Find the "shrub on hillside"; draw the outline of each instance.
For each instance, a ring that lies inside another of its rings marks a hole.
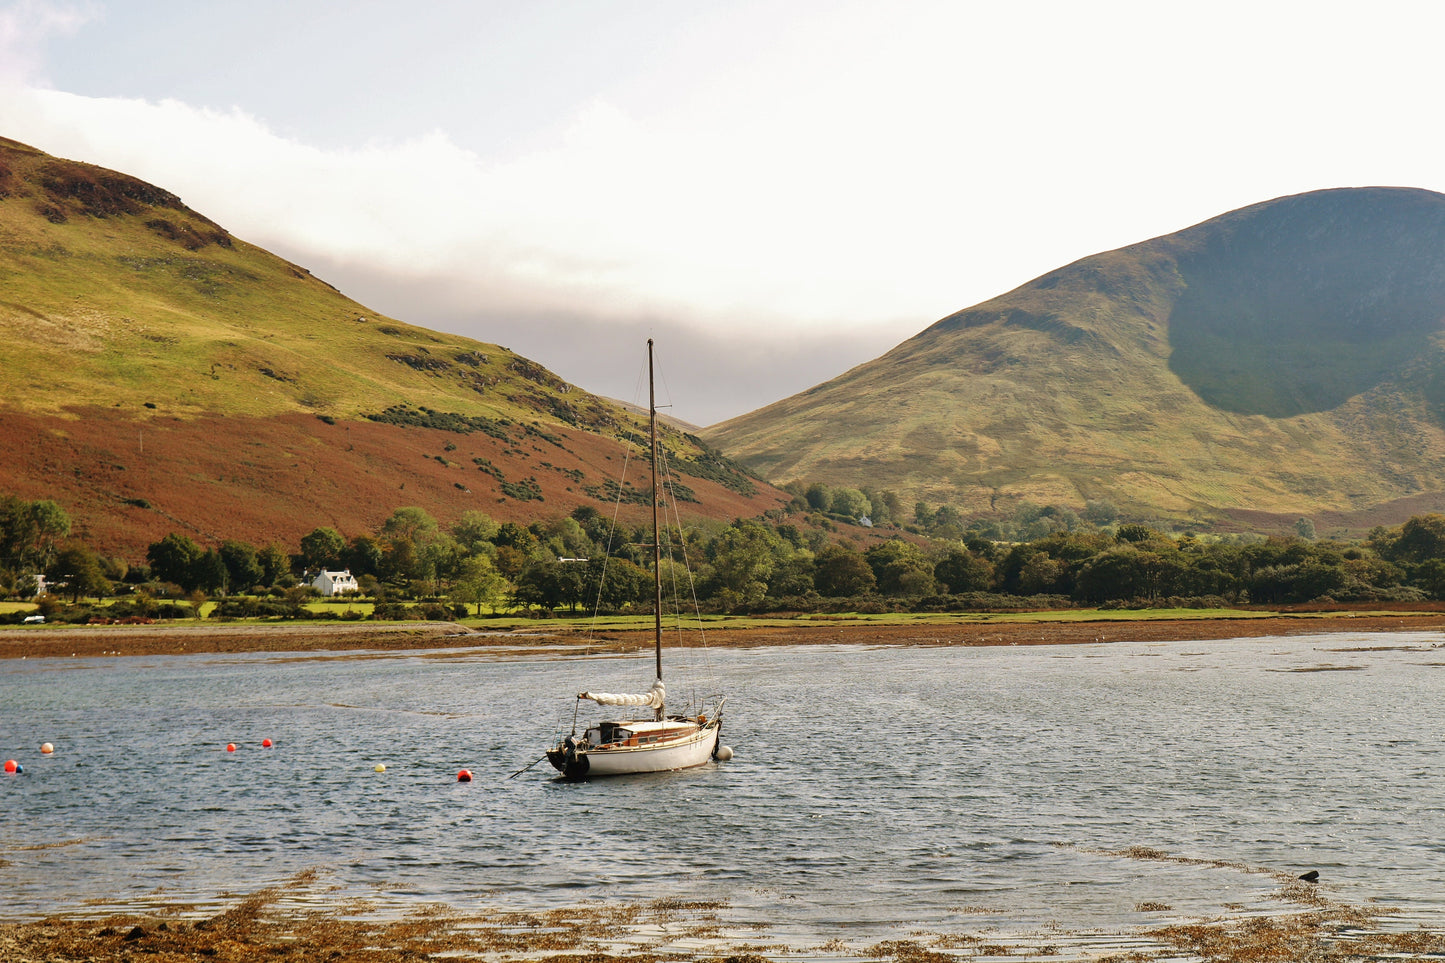
[[[211,610],[210,617],[216,619],[241,618],[266,618],[293,619],[307,617],[311,614],[294,601],[265,598],[240,597],[227,599],[220,602]]]
[[[395,621],[419,620],[424,617],[413,607],[399,602],[382,602],[375,605],[371,616],[372,620]]]

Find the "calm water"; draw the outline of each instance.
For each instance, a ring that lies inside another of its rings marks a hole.
[[[570,723],[571,691],[646,687],[648,663],[634,659],[571,661],[505,651],[0,661],[0,753],[25,765],[21,776],[0,776],[0,914],[12,919],[150,900],[212,902],[317,868],[338,898],[358,894],[391,907],[441,900],[460,908],[568,906],[589,899],[728,898],[733,922],[764,921],[801,939],[888,933],[899,928],[1057,927],[1122,932],[1152,920],[1140,903],[1164,903],[1181,916],[1260,904],[1278,884],[1267,876],[1219,866],[1133,859],[1109,854],[1141,845],[1181,856],[1296,873],[1317,869],[1335,898],[1389,902],[1409,921],[1445,925],[1445,788],[1439,756],[1445,729],[1445,649],[1435,634],[985,649],[825,647],[711,650],[710,666],[730,696],[722,741],[738,753],[730,763],[692,772],[573,785],[559,782],[545,763],[508,781]],[[476,781],[455,782],[463,766]]]

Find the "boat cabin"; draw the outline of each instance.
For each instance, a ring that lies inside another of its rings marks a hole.
[[[693,730],[686,726],[669,726],[664,722],[640,720],[628,723],[603,722],[588,729],[585,736],[585,744],[591,748],[614,748],[644,746],[666,741],[690,734]]]
[[[624,743],[633,736],[632,732],[617,723],[609,722],[604,722],[599,725],[588,729],[585,738],[587,744],[593,747],[598,747],[615,743]]]

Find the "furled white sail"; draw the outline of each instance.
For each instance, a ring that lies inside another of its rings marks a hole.
[[[601,705],[624,706],[649,706],[655,709],[663,708],[665,701],[665,690],[662,680],[658,679],[653,684],[650,690],[644,694],[620,694],[583,692],[577,697],[594,701]]]

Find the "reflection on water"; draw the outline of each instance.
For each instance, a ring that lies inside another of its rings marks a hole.
[[[560,783],[546,764],[508,780],[571,724],[572,692],[646,684],[649,666],[630,660],[557,661],[536,655],[470,651],[372,656],[195,656],[0,662],[0,752],[23,763],[23,775],[1,777],[4,915],[14,918],[157,900],[209,903],[319,869],[333,899],[366,898],[368,905],[551,908],[592,900],[727,900],[730,924],[767,923],[774,938],[798,941],[882,939],[919,927],[935,933],[1099,931],[1124,948],[1140,929],[1192,917],[1280,911],[1280,881],[1316,869],[1329,900],[1395,907],[1394,926],[1445,926],[1445,900],[1438,883],[1445,837],[1445,786],[1439,773],[1445,653],[1436,634],[1059,647],[931,648],[802,647],[712,651],[708,661],[730,698],[723,739],[738,755],[728,764],[682,773],[578,784]]]

